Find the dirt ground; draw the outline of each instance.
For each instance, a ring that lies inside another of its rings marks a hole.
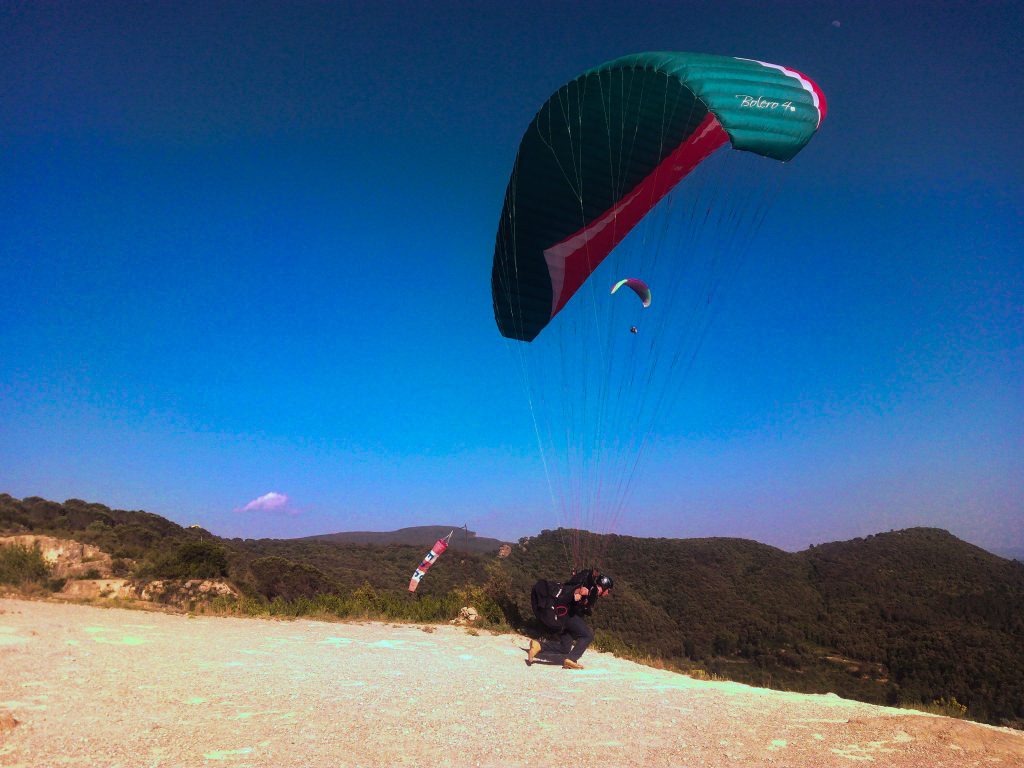
[[[473,634],[455,627],[198,617],[0,598],[0,765],[21,767],[98,766],[105,768],[203,766],[337,767],[342,766],[669,766],[786,766],[816,768],[859,765],[904,767],[1024,766],[1024,733],[874,706],[829,696],[782,693],[732,683],[699,681],[591,651],[584,656],[584,671],[525,664],[526,639],[510,635]]]

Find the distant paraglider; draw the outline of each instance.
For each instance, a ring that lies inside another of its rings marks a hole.
[[[642,280],[634,278],[628,278],[619,281],[612,286],[610,293],[614,294],[624,285],[632,289],[641,300],[643,309],[650,307],[652,298],[650,288]],[[638,334],[638,328],[634,325],[630,327],[630,334]]]
[[[646,283],[639,279],[633,278],[626,278],[615,283],[611,289],[610,293],[614,294],[624,285],[632,289],[641,300],[644,308],[651,307],[652,296],[650,289]]]

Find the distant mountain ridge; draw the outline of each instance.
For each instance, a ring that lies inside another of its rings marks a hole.
[[[339,532],[295,538],[290,541],[322,541],[349,544],[367,544],[384,546],[397,544],[430,547],[439,539],[452,534],[449,544],[451,550],[483,554],[496,553],[503,544],[510,544],[515,542],[504,542],[498,539],[477,536],[474,531],[468,531],[461,526],[417,526],[382,532],[366,531]]]

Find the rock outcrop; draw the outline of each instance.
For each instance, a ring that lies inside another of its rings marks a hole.
[[[100,577],[110,577],[112,573],[112,557],[95,546],[68,539],[62,539],[41,535],[18,535],[16,536],[0,537],[0,546],[9,545],[18,545],[32,548],[38,546],[45,561],[51,566],[53,577],[71,579],[84,577],[94,572]]]
[[[112,599],[148,601],[183,608],[218,597],[240,597],[240,592],[225,581],[203,579],[143,581],[112,577],[112,557],[97,547],[72,540],[40,535],[0,536],[0,546],[18,545],[32,548],[38,546],[42,556],[52,569],[52,577],[67,580],[58,594],[62,597],[77,599]]]
[[[460,626],[469,626],[474,624],[479,619],[479,615],[475,608],[471,606],[466,606],[461,608],[457,618],[450,621],[449,624]]]
[[[124,600],[137,600],[158,603],[187,609],[194,603],[207,601],[216,597],[239,597],[239,592],[228,583],[220,581],[197,579],[182,581],[178,580],[131,581],[126,579],[80,579],[68,581],[60,592],[60,596],[79,599],[116,598]]]
[[[199,579],[192,579],[187,581],[169,580],[157,580],[139,583],[135,585],[137,599],[152,601],[183,606],[191,602],[197,602],[209,600],[216,597],[239,597],[240,593],[228,583],[222,581]]]
[[[59,594],[65,597],[80,599],[110,598],[133,599],[137,598],[137,590],[127,579],[74,579],[66,582]]]

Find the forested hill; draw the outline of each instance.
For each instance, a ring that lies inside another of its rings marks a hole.
[[[917,528],[815,546],[795,554],[742,538],[648,539],[611,535],[589,550],[605,552],[601,566],[616,578],[613,596],[599,604],[592,620],[604,648],[755,684],[809,692],[829,692],[874,703],[932,705],[986,722],[1024,726],[1024,564],[995,556],[938,529]],[[321,595],[356,596],[384,616],[452,618],[469,594],[487,602],[483,613],[522,631],[533,631],[528,592],[537,578],[566,578],[565,541],[580,532],[546,531],[515,544],[508,556],[457,550],[441,558],[413,597],[407,590],[410,575],[437,534],[446,535],[451,528],[420,531],[417,543],[350,543],[328,536],[283,540],[221,539],[198,527],[185,528],[156,515],[73,500],[62,503],[0,494],[0,534],[35,533],[79,540],[109,552],[123,576],[131,578],[226,578],[251,600],[274,601],[273,610],[294,615],[317,609]]]
[[[438,540],[452,534],[448,545],[454,551],[463,551],[481,554],[492,554],[497,552],[504,542],[494,538],[478,537],[475,532],[467,530],[460,526],[417,526],[382,532],[364,531],[323,534],[295,539],[295,541],[321,541],[337,543],[386,545],[391,544],[412,545],[429,548]]]
[[[975,719],[1024,725],[1024,565],[990,554],[939,529],[917,528],[817,546],[794,554],[748,540],[721,538],[675,540],[614,537],[602,544],[605,568],[616,577],[615,595],[595,610],[594,624],[631,647],[685,667],[696,662],[710,671],[732,679],[804,691],[830,691],[876,703],[941,702],[952,711],[964,706]],[[514,549],[508,564],[514,580],[513,594],[526,595],[531,577],[552,567],[563,551],[560,532],[547,532]],[[526,599],[519,597],[519,606],[527,613]]]

